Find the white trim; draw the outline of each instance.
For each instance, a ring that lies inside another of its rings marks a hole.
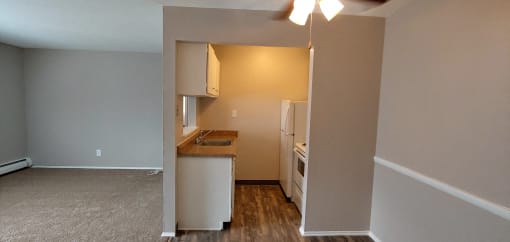
[[[510,208],[494,203],[479,197],[468,192],[447,184],[436,179],[432,178],[410,169],[384,159],[378,157],[374,157],[374,161],[378,164],[382,165],[395,171],[402,174],[412,178],[420,182],[424,183],[441,191],[449,194],[464,201],[476,206],[503,218],[510,221]]]
[[[32,168],[40,168],[61,169],[94,169],[115,170],[155,170],[162,171],[162,167],[114,167],[86,166],[62,166],[42,165],[32,165]]]
[[[367,236],[371,238],[374,242],[382,242],[375,234],[370,231],[311,231],[305,232],[303,227],[301,226],[300,225],[299,230],[300,234],[305,237],[310,236]]]
[[[302,225],[299,227],[299,231],[302,236],[304,236],[305,231],[304,233],[304,227]]]
[[[199,128],[198,126],[197,129],[196,129],[185,137],[182,141],[177,144],[176,147],[178,147],[187,142],[196,134],[198,134]]]
[[[301,234],[301,235],[306,237],[311,236],[368,236],[370,232],[368,231],[303,231],[302,227],[301,226],[299,230]]]
[[[195,231],[219,231],[223,230],[223,226],[222,226],[218,228],[214,228],[208,227],[202,228],[198,227],[194,228],[179,227],[178,230]]]
[[[186,137],[191,134],[197,130],[198,130],[198,127],[196,126],[190,126],[186,127],[183,127],[183,135],[181,136]]]
[[[368,236],[375,242],[382,242],[382,240],[377,237],[374,233],[371,232],[373,231],[369,231]]]
[[[163,232],[161,235],[161,237],[174,237],[176,236],[175,232]]]

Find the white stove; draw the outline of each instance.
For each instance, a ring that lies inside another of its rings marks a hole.
[[[306,143],[300,143],[295,143],[294,153],[293,166],[293,183],[294,185],[292,199],[296,205],[301,213],[302,207],[303,187],[305,171],[306,167],[307,160],[306,147]]]
[[[299,154],[305,158],[306,158],[306,143],[298,142],[299,143],[295,143],[295,151],[299,153]]]

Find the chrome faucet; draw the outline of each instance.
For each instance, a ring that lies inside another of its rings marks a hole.
[[[201,130],[199,135],[195,140],[195,144],[201,144],[204,140],[204,138],[208,135],[214,131],[212,130]]]

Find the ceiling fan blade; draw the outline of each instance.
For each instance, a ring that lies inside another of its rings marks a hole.
[[[290,0],[288,4],[284,6],[282,10],[276,13],[273,17],[274,20],[287,20],[291,13],[293,9],[293,6],[294,0]]]

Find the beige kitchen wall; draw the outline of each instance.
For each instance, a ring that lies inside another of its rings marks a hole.
[[[200,129],[223,129],[239,131],[236,165],[236,180],[279,180],[280,103],[281,99],[300,100],[307,100],[308,87],[309,50],[305,48],[293,48],[231,45],[215,45],[214,49],[221,63],[220,94],[219,98],[200,98],[199,103]],[[232,110],[237,110],[237,117],[232,117]]]
[[[510,2],[505,0],[475,1],[445,0],[414,1],[387,19],[382,78],[377,148],[377,156],[415,171],[502,207],[510,208]],[[379,174],[375,176],[371,229],[384,241],[431,241],[509,241],[510,221],[501,219],[478,207],[457,204],[467,202],[457,199],[443,199],[445,194],[437,191],[433,192],[421,185],[410,184],[404,187],[394,187],[390,182],[394,180],[410,180],[400,173],[385,171],[385,167],[377,167]],[[469,235],[473,230],[479,233],[471,239],[458,234]],[[500,226],[506,226],[506,235],[501,234]],[[421,199],[414,199],[418,194],[429,194]],[[405,211],[413,211],[413,216],[408,216]],[[455,211],[442,212],[446,207]],[[440,228],[453,228],[448,231]]]

